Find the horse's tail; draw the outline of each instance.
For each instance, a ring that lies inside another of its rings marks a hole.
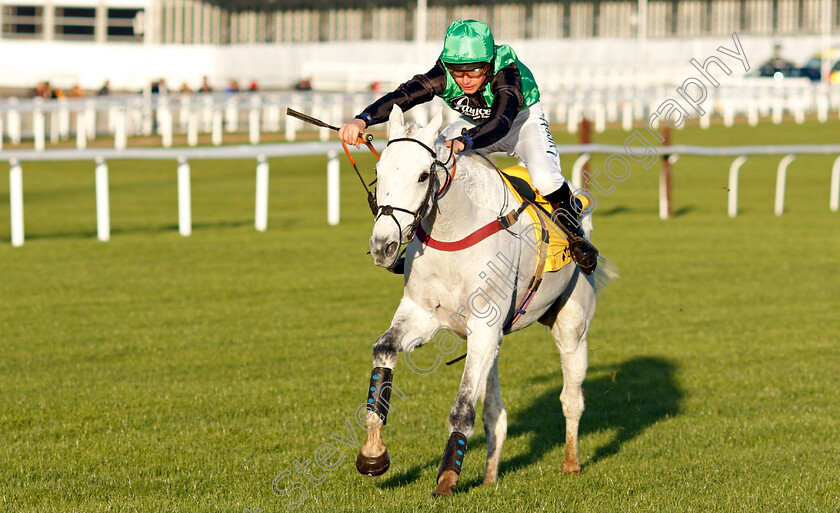
[[[595,291],[597,293],[606,288],[611,281],[619,277],[618,268],[613,262],[601,256],[598,257],[598,263],[594,275]]]

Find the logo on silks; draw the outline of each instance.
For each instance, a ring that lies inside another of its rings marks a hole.
[[[491,111],[491,108],[480,108],[471,106],[469,98],[465,95],[453,98],[449,103],[454,110],[466,116],[475,120],[482,120],[489,119]]]

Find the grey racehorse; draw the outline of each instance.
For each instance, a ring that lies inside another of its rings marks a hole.
[[[561,472],[579,474],[578,427],[584,408],[583,382],[588,365],[587,333],[596,308],[596,288],[616,276],[603,258],[594,276],[587,276],[573,263],[543,275],[538,287],[533,287],[542,251],[541,234],[556,227],[549,222],[537,224],[521,212],[521,203],[504,185],[496,169],[485,159],[469,153],[458,154],[454,171],[440,129],[443,117],[438,112],[426,127],[405,123],[401,109],[394,107],[388,123],[389,143],[377,165],[377,214],[369,243],[375,265],[390,267],[396,262],[402,242],[412,240],[406,245],[404,294],[388,330],[373,345],[373,368],[368,395],[367,436],[357,459],[357,469],[365,475],[381,475],[391,464],[381,433],[387,417],[394,370],[400,351],[409,351],[440,335],[443,328],[466,340],[466,359],[458,393],[449,415],[450,433],[433,495],[450,495],[457,483],[470,435],[474,432],[476,402],[482,397],[487,450],[484,484],[496,482],[502,446],[506,437],[507,417],[500,393],[497,358],[503,335],[539,322],[550,327],[561,356],[564,383],[560,397],[566,422],[566,447]],[[447,249],[436,249],[433,241],[460,242]]]

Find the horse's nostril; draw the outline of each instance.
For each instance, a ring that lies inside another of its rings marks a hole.
[[[391,255],[395,253],[398,247],[398,243],[395,241],[396,242],[392,242],[387,246],[386,251],[386,255]]]

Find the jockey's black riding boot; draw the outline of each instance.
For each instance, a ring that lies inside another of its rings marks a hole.
[[[567,233],[571,256],[585,274],[590,275],[595,272],[599,252],[585,237],[579,219],[582,209],[582,203],[573,195],[568,183],[564,183],[559,189],[545,196],[552,206],[552,217]]]

